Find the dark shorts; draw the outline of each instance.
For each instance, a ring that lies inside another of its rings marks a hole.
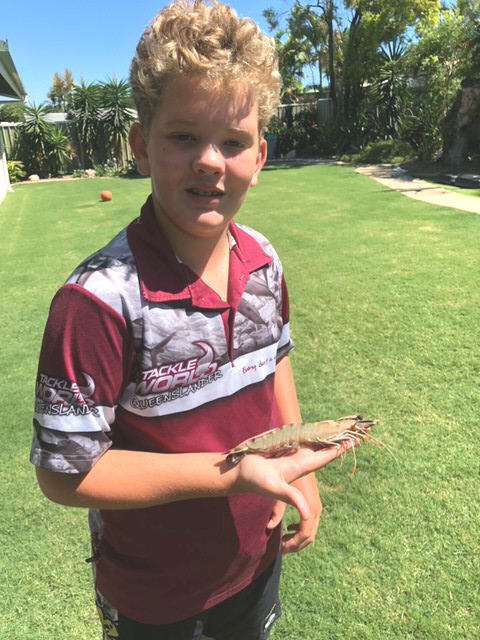
[[[140,623],[130,619],[115,611],[99,595],[97,605],[103,626],[104,640],[114,639],[119,640],[198,640],[203,635],[216,640],[264,640],[268,637],[273,624],[280,617],[281,609],[278,592],[281,564],[281,554],[279,553],[275,562],[262,574],[249,585],[237,594],[213,607],[199,614],[178,622],[170,624],[153,625]]]

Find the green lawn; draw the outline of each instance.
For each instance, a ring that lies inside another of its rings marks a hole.
[[[292,168],[266,167],[257,188],[250,194],[238,219],[264,232],[274,243],[283,260],[291,299],[292,328],[297,347],[292,357],[305,421],[357,413],[379,420],[375,435],[386,447],[362,446],[357,453],[357,471],[351,476],[352,456],[317,473],[325,507],[316,544],[301,553],[286,557],[282,586],[284,612],[271,640],[472,640],[479,637],[480,589],[479,447],[476,440],[480,397],[480,216],[414,201],[354,172],[352,167],[321,165]],[[98,179],[17,186],[0,207],[3,300],[1,321],[3,332],[1,393],[3,442],[0,475],[3,514],[0,520],[2,595],[0,602],[0,637],[9,640],[98,640],[100,636],[91,596],[89,566],[82,560],[89,555],[84,512],[53,505],[41,497],[28,462],[33,387],[39,344],[51,296],[78,261],[101,245],[133,217],[150,188],[146,180]],[[110,189],[114,197],[109,204],[98,201],[101,189]]]

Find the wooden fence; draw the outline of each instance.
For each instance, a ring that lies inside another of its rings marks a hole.
[[[20,126],[19,123],[9,122],[0,122],[0,131],[1,141],[3,145],[7,159],[14,159],[11,155],[13,150],[16,133],[16,129]]]
[[[285,121],[288,110],[290,110],[293,117],[304,111],[316,110],[319,124],[325,124],[329,122],[333,119],[334,112],[333,111],[333,104],[332,100],[328,98],[324,98],[313,102],[304,103],[284,104],[278,106],[275,114],[281,121]]]
[[[20,123],[10,122],[0,122],[0,138],[3,143],[7,160],[14,160],[13,154],[18,127],[21,127]],[[125,164],[129,161],[134,159],[127,138],[122,141],[121,147],[122,151],[123,164]],[[67,135],[72,141],[72,124],[69,120],[64,122],[54,122],[55,126],[59,127],[65,135]],[[75,157],[68,170],[80,168],[78,161]]]

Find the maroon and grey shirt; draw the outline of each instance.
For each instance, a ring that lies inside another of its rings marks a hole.
[[[156,222],[151,198],[147,199],[140,216],[103,248],[84,260],[53,299],[41,349],[38,371],[31,459],[34,464],[61,473],[86,473],[109,447],[156,452],[223,452],[257,433],[280,425],[273,393],[273,375],[277,361],[292,348],[288,323],[288,299],[279,259],[267,239],[251,229],[231,223],[228,304],[176,257]],[[96,581],[99,592],[122,614],[145,623],[160,624],[183,619],[212,606],[242,589],[272,562],[280,545],[280,529],[267,533],[266,526],[271,514],[272,500],[258,495],[246,494],[231,497],[187,500],[146,509],[94,511],[90,518],[97,556]]]

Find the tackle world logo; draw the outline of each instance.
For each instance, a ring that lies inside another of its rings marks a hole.
[[[81,386],[76,382],[71,381],[40,373],[36,383],[36,393],[35,412],[50,415],[84,415],[92,413],[96,415],[98,411],[94,406],[94,400],[92,399],[95,389],[95,384],[93,378],[83,371],[82,374],[86,382],[86,386]]]
[[[200,356],[143,371],[135,388],[135,396],[132,400],[132,406],[142,409],[173,400],[194,393],[222,376],[215,361],[215,353],[210,344],[204,341],[199,341],[192,344],[199,346],[202,352]],[[144,400],[138,398],[150,397]]]

